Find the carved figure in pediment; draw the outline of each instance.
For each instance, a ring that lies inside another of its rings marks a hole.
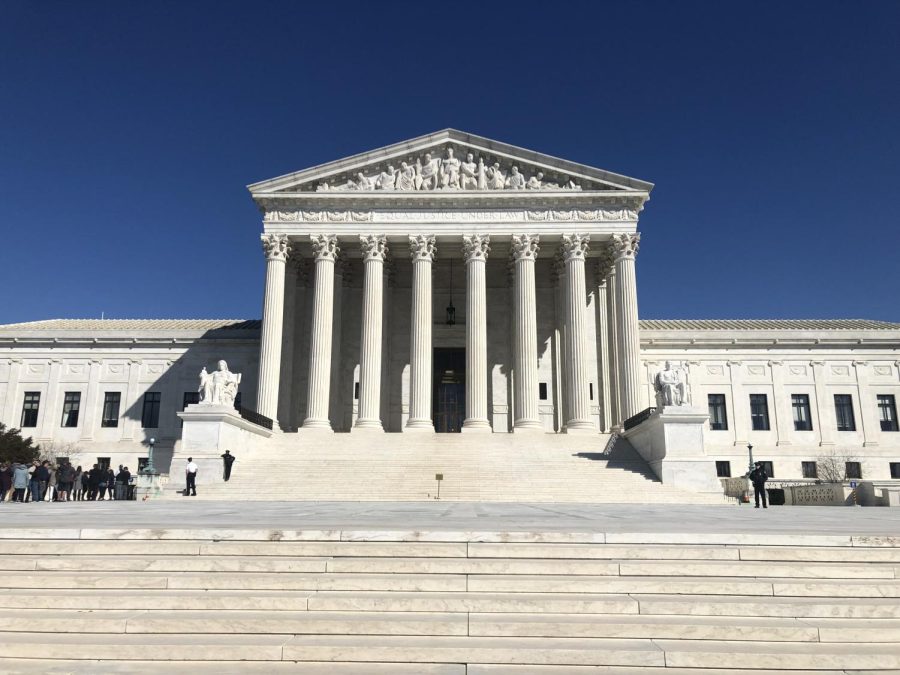
[[[460,167],[461,163],[459,159],[454,157],[454,152],[452,148],[447,148],[447,157],[442,161],[440,169],[441,185],[442,189],[459,189],[460,185]]]
[[[496,190],[502,190],[505,186],[505,174],[501,171],[499,162],[495,162],[494,164],[486,169],[486,185],[487,189]]]
[[[510,175],[506,179],[505,184],[505,188],[508,189],[518,190],[525,189],[525,180],[524,175],[520,173],[517,166],[512,166]]]
[[[566,190],[581,191],[581,186],[576,183],[573,178],[568,178],[562,186],[559,186],[563,189]]]
[[[376,188],[383,190],[394,190],[396,181],[396,170],[389,164],[386,169],[379,174],[376,183]]]
[[[475,190],[479,188],[479,165],[474,161],[474,157],[472,153],[468,153],[466,157],[466,161],[461,163],[460,168],[460,187],[464,190]]]
[[[544,174],[542,172],[538,172],[538,173],[530,177],[526,183],[525,186],[526,189],[540,190],[544,187],[543,182],[543,178]]]
[[[373,184],[372,180],[367,177],[360,171],[357,175],[357,181],[354,183],[350,182],[353,186],[349,189],[354,189],[360,191],[368,191],[373,189]]]
[[[406,162],[402,162],[400,170],[398,172],[395,185],[396,189],[402,191],[409,191],[417,189],[416,179],[417,177],[416,168],[410,165]]]
[[[322,192],[329,191],[330,187],[327,181],[323,181],[316,186],[316,192]]]
[[[433,190],[437,189],[441,163],[440,158],[433,158],[431,153],[425,153],[424,162],[417,160],[417,189],[422,190]]]

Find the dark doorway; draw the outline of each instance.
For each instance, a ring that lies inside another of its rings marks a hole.
[[[465,418],[465,348],[434,348],[434,392],[433,399],[435,428],[438,433],[453,433],[460,432]]]

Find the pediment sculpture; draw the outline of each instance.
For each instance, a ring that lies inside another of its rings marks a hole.
[[[670,361],[666,361],[664,369],[659,371],[654,378],[654,389],[656,393],[656,403],[659,408],[670,406],[690,406],[690,401],[687,393],[685,372],[681,364],[674,364]]]
[[[536,170],[527,177],[516,163],[505,168],[498,160],[486,163],[484,157],[467,152],[464,159],[457,157],[454,147],[447,147],[442,158],[429,151],[418,157],[401,161],[398,167],[391,163],[369,172],[359,171],[332,184],[327,181],[316,183],[315,192],[378,191],[491,190],[565,190],[578,191],[583,189],[573,178],[566,176],[560,181],[549,181],[541,170]]]
[[[201,395],[200,405],[218,405],[233,406],[237,395],[238,387],[241,381],[241,374],[230,372],[226,361],[219,360],[215,371],[209,373],[204,365],[200,375],[200,382],[199,391]]]

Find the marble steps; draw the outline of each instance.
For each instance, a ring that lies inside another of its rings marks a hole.
[[[203,556],[127,555],[75,555],[59,556],[0,555],[0,575],[10,572],[74,572],[79,573],[108,572],[203,572],[236,574],[249,573],[420,574],[517,575],[658,577],[673,576],[756,578],[770,577],[786,579],[899,579],[900,566],[882,563],[859,564],[801,563],[758,561],[713,561],[703,560],[647,561],[610,558],[604,559],[436,557],[292,557],[217,555],[208,554]]]
[[[201,635],[38,633],[16,633],[15,640],[0,642],[0,659],[21,659],[40,654],[43,659],[91,659],[93,655],[113,652],[115,661],[144,661],[151,654],[156,662],[189,660],[214,662],[277,661],[368,663],[555,665],[711,668],[723,673],[723,664],[750,665],[763,669],[883,670],[900,668],[900,647],[892,644],[847,644],[839,643],[664,639],[571,638],[443,636],[264,635]]]

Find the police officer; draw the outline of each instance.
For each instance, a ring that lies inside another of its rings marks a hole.
[[[753,484],[755,496],[755,508],[760,508],[760,500],[762,500],[762,507],[767,509],[767,498],[765,484],[769,477],[765,471],[761,462],[755,462],[755,469],[749,473],[749,478]]]

